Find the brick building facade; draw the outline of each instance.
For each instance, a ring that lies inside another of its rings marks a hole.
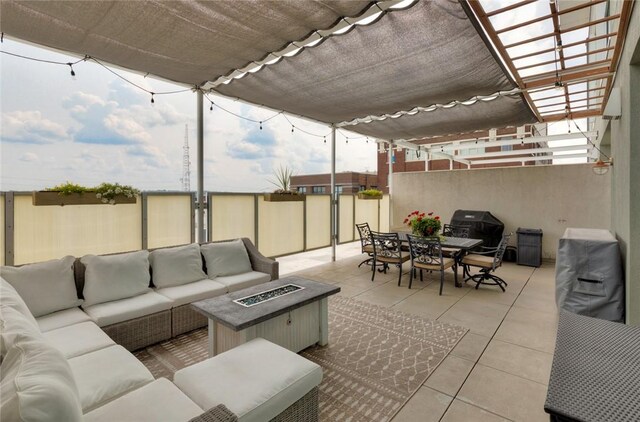
[[[351,194],[357,193],[358,191],[373,188],[378,188],[378,176],[374,173],[346,172],[336,173],[336,189],[338,193]],[[330,174],[325,174],[303,175],[291,176],[291,189],[308,194],[329,194],[331,190],[330,187]]]

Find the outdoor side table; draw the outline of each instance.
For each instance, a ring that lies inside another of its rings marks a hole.
[[[575,314],[567,311],[561,311],[559,321],[556,345],[545,406],[545,411],[551,415],[551,421],[595,421],[635,422],[640,421],[640,328]]]

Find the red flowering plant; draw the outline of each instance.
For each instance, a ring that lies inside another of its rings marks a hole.
[[[441,226],[440,216],[434,216],[434,212],[425,213],[418,211],[413,211],[404,219],[404,223],[412,229],[413,234],[423,236],[438,236]]]

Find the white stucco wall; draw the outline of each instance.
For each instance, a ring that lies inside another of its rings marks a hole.
[[[401,226],[405,216],[413,210],[433,211],[440,215],[444,222],[448,222],[456,209],[477,210],[488,210],[505,224],[505,230],[515,232],[511,244],[516,244],[515,231],[519,228],[541,228],[543,232],[543,259],[555,259],[559,239],[567,227],[597,228],[610,229],[611,193],[610,173],[602,176],[594,175],[591,164],[575,164],[573,165],[509,167],[509,168],[401,173],[393,175],[393,227]]]

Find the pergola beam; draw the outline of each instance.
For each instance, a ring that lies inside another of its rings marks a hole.
[[[594,109],[590,110],[578,111],[579,112],[573,111],[568,117],[565,113],[561,113],[550,115],[544,115],[542,119],[543,122],[552,122],[557,121],[564,120],[568,118],[573,119],[577,119],[598,116],[602,114],[600,109]]]
[[[466,158],[472,161],[479,158],[506,157],[529,154],[548,153],[562,152],[587,150],[588,153],[592,146],[584,144],[586,145],[578,145],[559,147],[551,148],[547,147],[543,148],[532,148],[528,149],[494,152],[490,152],[482,154],[469,155],[465,155]]]
[[[471,165],[486,164],[501,164],[513,162],[521,162],[542,161],[565,158],[569,158],[573,159],[578,158],[589,158],[588,153],[582,153],[578,154],[554,155],[544,155],[524,157],[503,158],[486,160],[477,160],[471,161]]]
[[[487,17],[490,17],[496,15],[515,9],[537,1],[538,0],[524,0],[517,3],[489,12],[486,13]]]
[[[463,150],[472,149],[480,147],[488,148],[493,147],[498,147],[510,145],[536,144],[541,143],[546,143],[552,141],[565,140],[580,139],[585,137],[590,138],[597,138],[597,131],[590,131],[583,134],[581,133],[561,134],[557,135],[535,136],[518,139],[501,140],[491,141],[478,141],[478,143],[472,143],[468,141],[458,144],[446,143],[448,144],[431,145],[423,149],[431,153],[446,153]]]
[[[614,49],[614,47],[608,47],[604,48],[574,55],[570,56],[565,56],[564,61],[600,53],[609,51]],[[553,59],[553,60],[547,61],[520,67],[516,67],[518,71],[536,67],[554,63],[558,63],[561,61]]]
[[[617,36],[618,32],[613,32],[606,34],[602,35],[571,43],[563,45],[563,49],[565,49],[600,40]],[[555,50],[555,47],[519,56],[513,57],[512,60],[514,61],[522,59],[552,52]]]

